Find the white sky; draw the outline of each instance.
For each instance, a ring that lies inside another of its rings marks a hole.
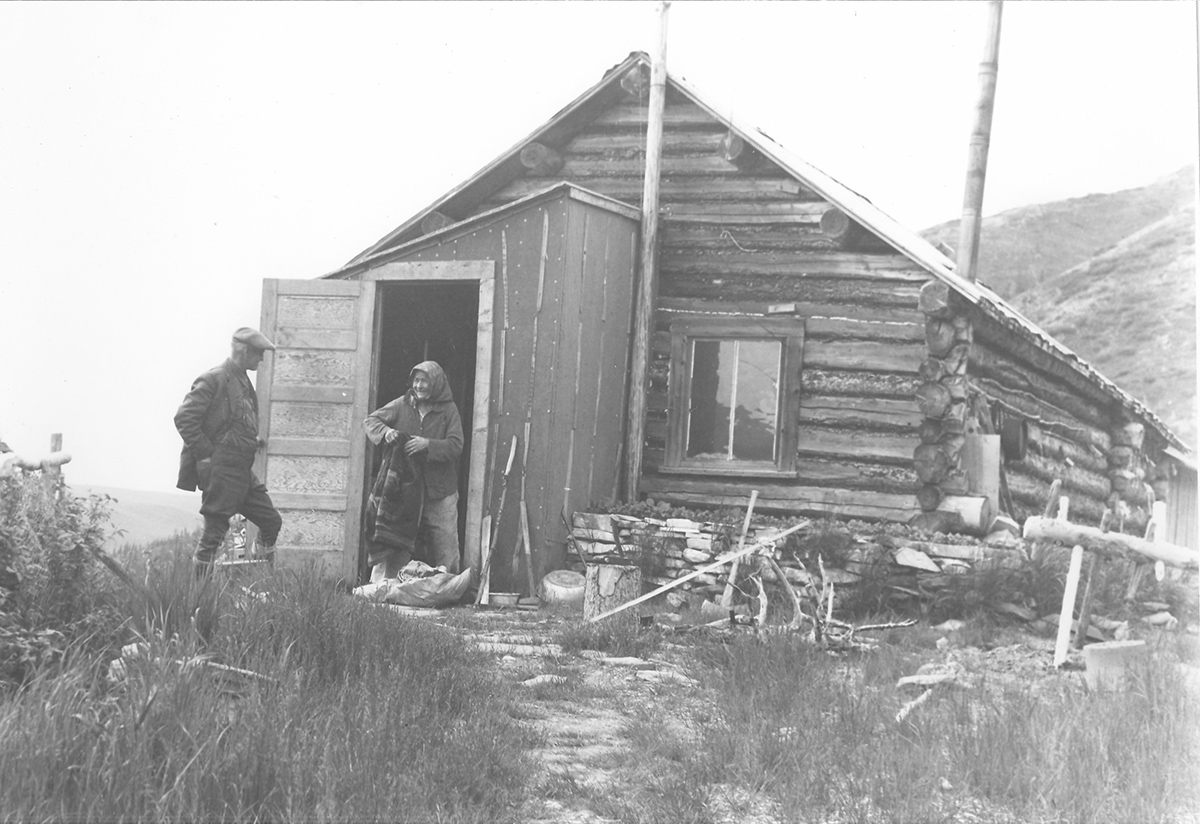
[[[258,324],[262,277],[309,278],[333,270],[532,131],[634,50],[654,48],[658,13],[654,3],[0,3],[0,392],[0,436],[21,452],[43,451],[51,432],[64,432],[69,482],[166,491],[174,485],[179,445],[171,417],[195,375],[225,358],[233,328]],[[918,230],[958,215],[987,7],[981,3],[674,2],[670,10],[669,70]],[[1194,2],[1010,2],[1006,4],[985,206],[988,214],[1023,204],[1143,185],[1196,159],[1196,7]]]

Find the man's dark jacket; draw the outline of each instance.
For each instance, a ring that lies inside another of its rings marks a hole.
[[[193,492],[200,482],[196,462],[212,457],[220,449],[223,453],[251,458],[257,448],[257,396],[244,370],[229,359],[222,364],[207,371],[196,379],[175,415],[175,424],[184,442],[181,457],[177,488]]]

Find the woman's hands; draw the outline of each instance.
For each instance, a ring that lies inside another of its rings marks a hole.
[[[404,446],[405,455],[412,456],[427,450],[429,446],[429,439],[419,436],[413,436],[408,438]],[[384,440],[386,444],[392,444],[399,438],[401,433],[395,429],[391,429],[384,435]]]

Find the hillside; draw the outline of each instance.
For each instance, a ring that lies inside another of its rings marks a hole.
[[[78,486],[71,489],[77,495],[108,495],[114,499],[111,512],[114,530],[124,530],[106,543],[111,550],[126,545],[142,545],[154,540],[169,537],[180,532],[191,532],[203,526],[198,512],[200,503],[199,495],[180,492],[160,492],[101,487]]]
[[[977,278],[1008,299],[1052,276],[1064,272],[1194,201],[1194,168],[1187,167],[1144,187],[1020,207],[983,218]],[[929,228],[921,233],[926,239],[956,248],[959,240],[959,220],[954,220]]]
[[[984,219],[980,244],[980,278],[1035,322],[1155,412],[1191,447],[1197,444],[1196,397],[1196,290],[1194,169],[1187,168],[1143,188],[1023,207]],[[928,229],[923,235],[953,245],[957,240],[957,221]]]

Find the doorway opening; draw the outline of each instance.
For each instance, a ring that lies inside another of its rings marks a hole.
[[[378,283],[375,373],[370,408],[375,409],[408,392],[410,370],[421,361],[432,360],[442,366],[462,420],[464,443],[458,466],[458,522],[460,547],[465,547],[469,473],[475,388],[479,288],[478,281],[382,281]],[[382,457],[382,450],[370,449],[366,490],[368,494]]]

